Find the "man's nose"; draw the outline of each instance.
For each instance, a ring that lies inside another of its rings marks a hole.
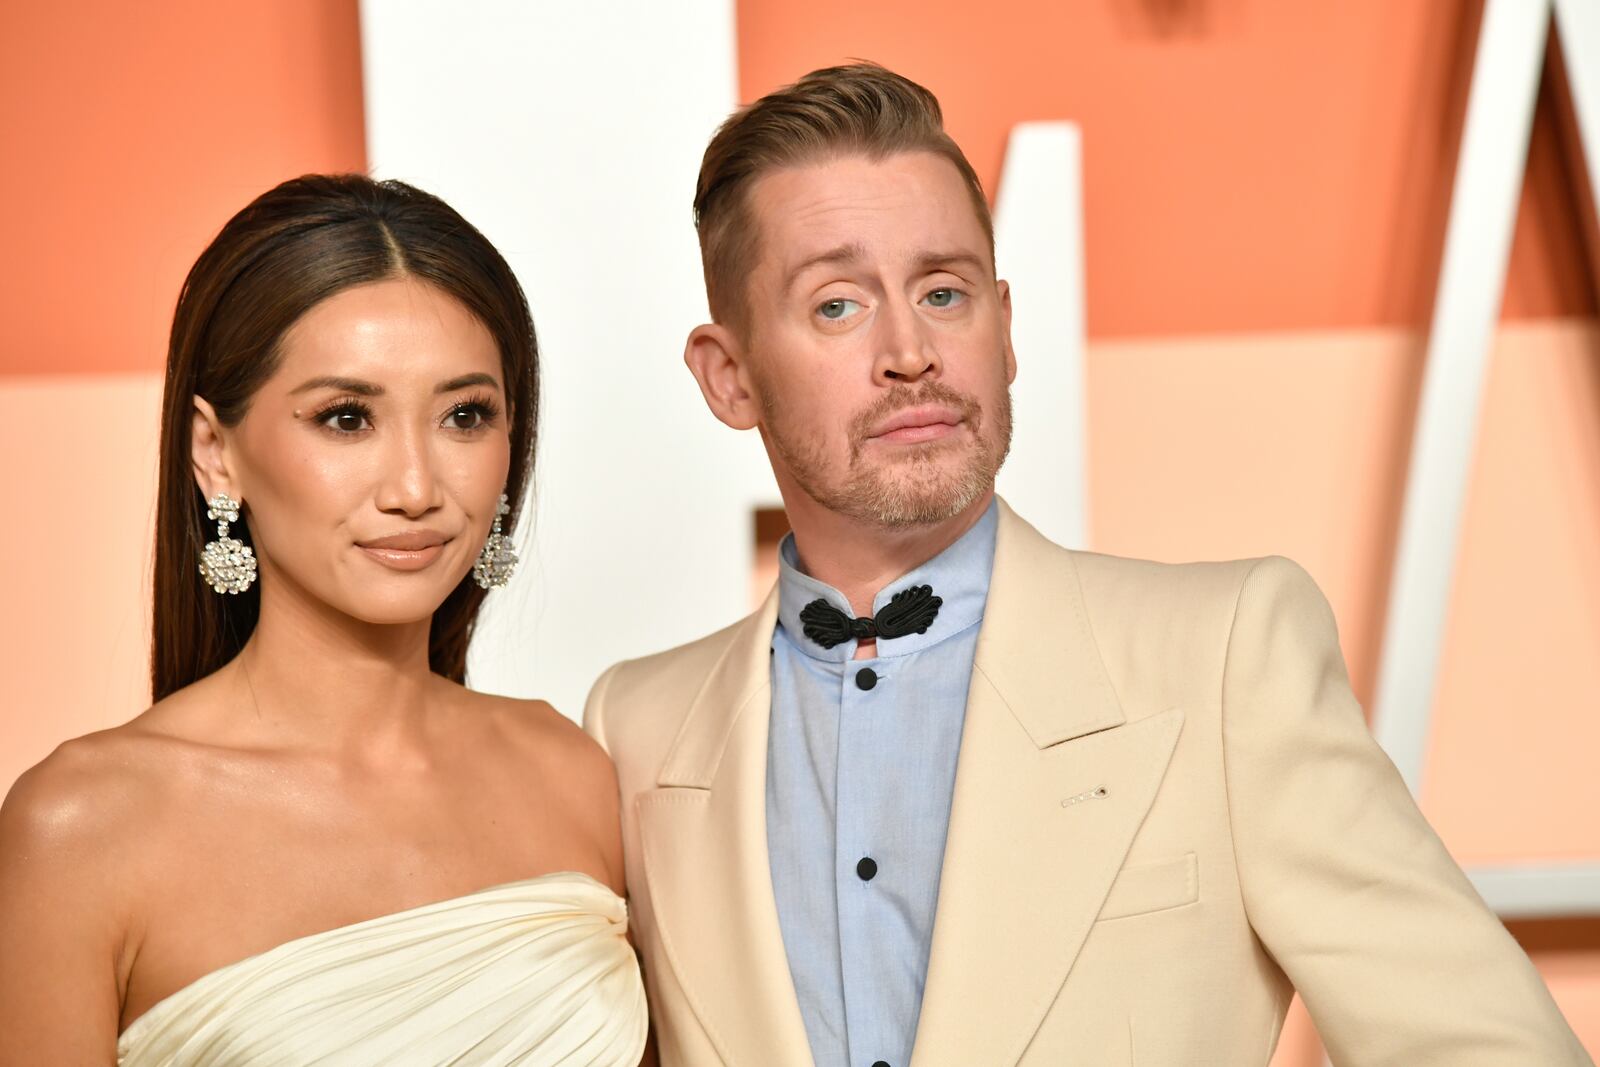
[[[933,339],[915,309],[892,302],[890,306],[878,319],[879,349],[874,362],[874,380],[881,385],[915,382],[927,375],[939,376],[942,366]]]

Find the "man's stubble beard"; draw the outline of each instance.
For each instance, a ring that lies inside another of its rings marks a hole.
[[[761,396],[766,434],[772,448],[801,490],[831,512],[889,529],[932,525],[957,516],[992,489],[1011,443],[1012,423],[1009,389],[1005,390],[992,416],[996,432],[992,439],[983,433],[986,414],[973,398],[936,381],[922,386],[895,385],[878,401],[852,419],[849,429],[850,459],[844,479],[830,478],[824,450],[784,423],[770,390],[763,389]],[[864,444],[871,429],[898,410],[930,403],[942,404],[961,412],[972,439],[923,443],[906,449],[906,456],[893,463],[874,466],[863,463]],[[965,450],[965,461],[954,471],[946,472],[938,462],[947,451]]]

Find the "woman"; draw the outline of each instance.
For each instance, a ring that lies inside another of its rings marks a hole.
[[[515,559],[505,539],[532,466],[539,376],[527,304],[509,267],[483,236],[440,200],[401,183],[315,175],[279,185],[232,218],[192,268],[175,311],[164,394],[155,570],[152,708],[125,725],[67,743],[16,783],[0,812],[0,1064],[637,1064],[647,1027],[637,964],[627,943],[615,778],[604,753],[548,704],[491,697],[463,688],[467,647],[487,589],[503,584]]]

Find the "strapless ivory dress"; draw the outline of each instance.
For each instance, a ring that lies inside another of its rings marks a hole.
[[[558,873],[495,887],[304,937],[212,972],[168,997],[134,1021],[118,1041],[118,1067],[289,1067],[555,1065],[562,1067],[636,1067],[646,1042],[647,1016],[643,987],[634,952],[626,940],[626,905],[609,888],[581,873]]]

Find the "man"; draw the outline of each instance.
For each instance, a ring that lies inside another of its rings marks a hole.
[[[690,334],[685,358],[714,414],[730,427],[760,430],[792,524],[777,586],[755,615],[693,644],[611,668],[594,687],[585,722],[618,765],[635,933],[644,957],[662,1063],[751,1067],[964,1067],[1019,1064],[1266,1065],[1292,992],[1299,989],[1339,1064],[1561,1065],[1589,1063],[1528,961],[1447,855],[1367,731],[1346,679],[1330,609],[1305,573],[1283,558],[1172,566],[1067,551],[1048,542],[992,494],[1010,439],[1010,291],[994,274],[991,220],[978,182],[925,89],[876,66],[821,70],[733,115],[708,146],[695,203],[713,321]]]

